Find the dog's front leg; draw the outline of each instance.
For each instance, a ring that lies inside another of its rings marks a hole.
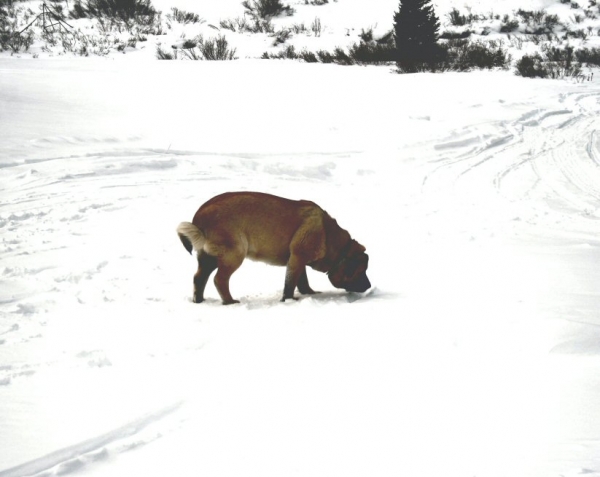
[[[297,286],[298,286],[298,290],[300,293],[305,295],[308,294],[312,295],[313,294],[318,294],[319,292],[314,291],[310,286],[308,282],[307,272],[306,271],[306,267],[304,267],[304,269],[301,274],[299,278]]]
[[[290,245],[290,257],[287,264],[286,277],[282,302],[289,298],[293,298],[294,292],[297,286],[302,294],[310,294],[315,293],[308,284],[308,279],[306,273],[306,264],[322,258],[325,253],[325,239],[322,229],[322,224],[318,217],[306,221],[299,229],[296,233]]]
[[[282,302],[288,299],[294,299],[294,292],[303,273],[305,273],[305,264],[300,260],[298,256],[291,255],[289,260],[287,264],[284,288]]]

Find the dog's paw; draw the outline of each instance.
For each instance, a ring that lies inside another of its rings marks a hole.
[[[293,297],[285,297],[285,296],[279,301],[284,302],[288,299],[290,299],[294,301],[298,301],[300,299],[296,297],[291,296]]]

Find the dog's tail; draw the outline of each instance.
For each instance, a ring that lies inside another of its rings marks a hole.
[[[202,231],[198,227],[193,224],[189,222],[181,222],[177,228],[177,232],[180,239],[186,250],[191,254],[194,249],[197,251],[201,251],[205,242],[205,237]]]

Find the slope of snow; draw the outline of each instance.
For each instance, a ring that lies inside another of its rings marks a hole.
[[[388,69],[261,61],[128,63],[100,61],[13,61],[0,59],[0,234],[0,476],[261,475],[308,475],[521,476],[600,475],[600,291],[600,187],[599,84],[526,80],[507,72],[397,76]],[[173,230],[211,196],[229,190],[256,190],[318,202],[368,248],[372,289],[364,294],[348,294],[332,288],[325,275],[309,271],[310,284],[322,294],[280,304],[284,270],[246,261],[232,279],[232,293],[242,304],[223,308],[211,283],[201,306],[190,302],[194,264]]]

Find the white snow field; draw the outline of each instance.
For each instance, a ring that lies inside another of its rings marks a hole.
[[[396,75],[390,67],[355,67],[254,60],[230,62],[124,62],[105,60],[1,60],[0,72],[0,477],[51,476],[308,476],[505,477],[600,476],[600,82],[529,80],[504,72]],[[309,270],[309,281],[321,294],[280,303],[285,269],[248,261],[232,277],[231,291],[241,304],[223,307],[211,282],[202,305],[190,302],[195,263],[179,242],[174,228],[213,195],[234,190],[253,190],[317,202],[368,249],[372,290],[354,295],[333,288],[324,274]]]

